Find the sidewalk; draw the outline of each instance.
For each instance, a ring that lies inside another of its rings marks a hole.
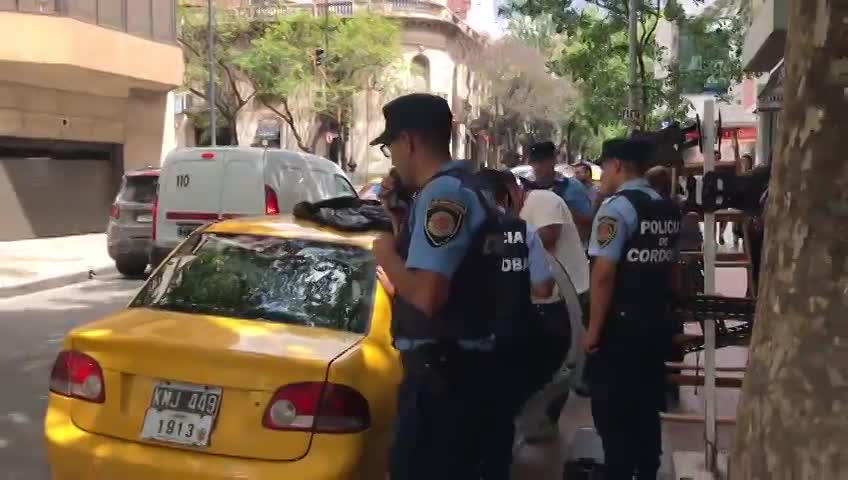
[[[572,439],[579,428],[593,425],[589,401],[572,393],[561,415],[559,424],[560,436],[559,441],[544,445],[523,447],[515,456],[512,478],[518,480],[563,480],[563,464],[568,455]],[[662,480],[675,480],[673,454],[677,452],[704,452],[704,424],[684,424],[663,422],[663,447],[662,464],[658,478]],[[723,268],[716,271],[716,285],[719,294],[731,297],[740,297],[745,295],[747,284],[746,271],[741,268]],[[680,387],[681,399],[675,412],[704,414],[704,392],[703,387]],[[734,389],[717,389],[717,417],[735,417],[741,391]],[[747,365],[748,348],[744,347],[727,347],[718,350],[716,356],[716,366],[738,367]],[[732,450],[735,438],[735,426],[717,426],[717,441],[719,451],[727,453]],[[704,360],[702,352],[687,355],[685,362],[689,364],[703,364]]]
[[[105,234],[88,234],[74,236],[0,242],[0,299],[63,286],[89,279],[91,270],[97,274],[111,273],[115,267],[107,252]]]

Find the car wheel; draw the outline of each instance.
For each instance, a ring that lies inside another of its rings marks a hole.
[[[145,258],[131,257],[118,257],[116,260],[116,268],[121,274],[127,277],[138,277],[143,275],[147,267],[147,261]]]

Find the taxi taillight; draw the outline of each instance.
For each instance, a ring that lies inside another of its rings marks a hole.
[[[270,429],[285,431],[311,431],[317,433],[356,433],[369,428],[371,419],[368,402],[356,389],[340,384],[317,382],[306,382],[286,385],[278,389],[270,401],[263,417],[263,426]]]
[[[270,186],[266,185],[265,188],[265,211],[266,215],[277,215],[280,213],[279,208],[278,199],[275,191]]]
[[[158,207],[158,194],[154,199],[152,210],[152,229],[151,236],[154,241],[157,237],[157,229]]]
[[[72,351],[62,351],[58,354],[51,373],[49,388],[51,392],[60,395],[96,403],[103,403],[105,399],[105,389],[103,373],[101,367],[95,359],[83,353]]]

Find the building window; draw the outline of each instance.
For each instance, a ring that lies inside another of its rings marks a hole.
[[[428,58],[420,53],[412,59],[411,70],[411,80],[410,89],[414,92],[430,92],[430,66]]]
[[[187,92],[177,92],[174,96],[174,114],[180,114],[187,113],[191,109],[192,103],[192,95]]]

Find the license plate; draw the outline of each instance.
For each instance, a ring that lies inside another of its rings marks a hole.
[[[222,393],[221,388],[168,382],[160,382],[154,388],[153,395],[143,423],[141,435],[142,439],[189,446],[204,447],[208,446],[220,406]]]
[[[142,223],[148,223],[152,222],[152,214],[141,214],[136,217],[137,222]]]
[[[190,225],[178,225],[178,236],[182,237],[186,237],[190,235],[193,231],[199,227],[199,225],[192,224]]]

